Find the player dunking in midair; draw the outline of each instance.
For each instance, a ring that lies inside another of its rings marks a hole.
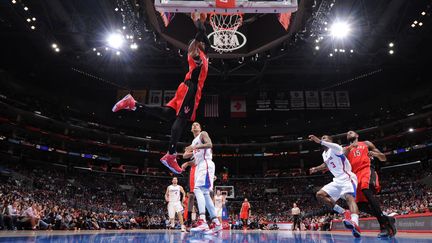
[[[194,122],[191,130],[194,136],[194,139],[191,145],[186,148],[183,158],[187,159],[193,157],[196,164],[194,186],[194,193],[197,201],[199,213],[199,219],[196,227],[192,228],[191,232],[216,233],[222,230],[222,226],[216,215],[214,204],[210,194],[213,189],[215,166],[212,160],[212,142],[207,132],[201,130],[201,124]],[[212,221],[212,224],[210,228],[208,227],[205,216],[206,208]]]
[[[167,107],[153,107],[139,103],[129,94],[115,104],[112,110],[114,112],[121,110],[143,111],[165,121],[169,121],[175,118],[171,130],[171,137],[169,142],[168,153],[159,160],[174,173],[180,174],[182,171],[177,162],[176,155],[176,148],[183,131],[189,120],[194,121],[196,117],[196,113],[202,94],[202,92],[208,71],[208,60],[206,55],[207,49],[205,48],[210,48],[210,43],[206,35],[206,30],[204,24],[206,14],[201,14],[201,18],[193,16],[194,22],[198,30],[196,37],[191,42],[188,49],[188,60],[189,70],[186,75],[184,80],[178,87],[173,99],[167,103]]]
[[[325,204],[331,207],[335,211],[340,214],[344,214],[344,218],[343,222],[346,228],[352,230],[354,237],[359,238],[361,235],[360,229],[358,225],[358,208],[355,199],[356,195],[357,179],[356,175],[351,170],[351,166],[344,154],[342,146],[332,142],[332,138],[326,134],[320,139],[313,135],[309,135],[310,140],[322,145],[324,148],[322,155],[324,161],[321,165],[310,169],[310,174],[329,169],[328,170],[332,173],[334,177],[332,182],[326,185],[316,193],[317,198]],[[336,202],[339,198],[343,198],[347,203],[350,211],[346,210],[339,206]]]
[[[351,164],[352,170],[356,175],[358,179],[357,196],[356,200],[360,210],[369,213],[377,218],[380,225],[380,229],[381,231],[378,237],[393,237],[397,232],[394,218],[384,215],[381,209],[379,201],[375,198],[374,194],[380,191],[380,187],[377,174],[371,161],[371,157],[377,158],[381,161],[386,161],[386,156],[376,148],[372,142],[368,141],[358,141],[359,135],[353,131],[347,131],[347,139],[351,145],[345,148],[345,153]]]

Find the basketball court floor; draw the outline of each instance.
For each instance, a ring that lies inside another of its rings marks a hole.
[[[421,243],[432,242],[432,234],[428,234],[400,233],[396,238],[388,239],[378,239],[375,233],[364,233],[360,239],[356,239],[348,232],[316,232],[266,231],[224,231],[216,236],[210,236],[194,233],[182,233],[179,231],[157,230],[128,230],[110,231],[79,231],[75,232],[71,231],[24,231],[8,232],[6,231],[0,232],[0,242],[14,242],[18,243],[25,242],[48,242],[52,243],[63,242],[72,242],[76,243],[81,242],[222,242],[300,242],[304,243],[315,242],[323,242],[327,243],[332,242],[399,242],[399,243],[412,242]]]

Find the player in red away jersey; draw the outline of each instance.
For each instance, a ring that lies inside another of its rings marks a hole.
[[[393,237],[397,232],[395,225],[395,218],[384,215],[381,209],[380,204],[374,195],[380,191],[380,187],[377,174],[375,170],[374,166],[371,162],[371,158],[376,158],[381,161],[386,161],[386,156],[376,148],[372,142],[368,141],[358,141],[359,135],[353,131],[347,131],[347,139],[351,145],[345,148],[345,153],[352,166],[352,170],[356,175],[358,179],[357,195],[356,199],[359,209],[376,217],[380,225],[380,231],[378,237]]]
[[[250,212],[250,207],[251,209],[250,203],[249,203],[247,198],[245,198],[243,203],[242,204],[240,212],[240,219],[242,220],[243,224],[243,229],[247,229],[248,225],[248,221]]]
[[[153,107],[139,103],[129,94],[115,104],[112,110],[114,112],[122,110],[142,111],[165,121],[169,121],[175,118],[171,130],[171,135],[168,149],[168,153],[163,156],[160,161],[173,172],[180,175],[182,171],[177,162],[176,147],[184,129],[187,125],[189,121],[194,121],[196,117],[196,112],[201,98],[204,85],[207,76],[208,70],[207,48],[210,48],[210,42],[206,35],[206,30],[204,24],[206,14],[202,14],[194,17],[194,22],[197,27],[198,31],[195,38],[191,42],[188,49],[188,60],[189,70],[186,75],[184,81],[180,83],[173,99],[167,103],[166,107]]]

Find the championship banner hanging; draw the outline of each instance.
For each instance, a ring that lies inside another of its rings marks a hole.
[[[162,104],[162,90],[150,90],[149,93],[149,98],[148,105],[151,106],[161,106]]]
[[[257,106],[256,111],[270,111],[272,110],[271,105],[271,101],[269,97],[269,92],[267,91],[262,91],[260,92],[259,93],[259,98],[257,101]]]
[[[345,109],[350,108],[350,104],[349,95],[348,91],[336,91],[335,93],[336,99],[336,103],[338,108]]]
[[[305,93],[306,105],[307,109],[318,109],[320,108],[320,104],[319,93],[316,91],[305,91]]]
[[[276,98],[274,102],[274,110],[277,111],[288,111],[290,110],[289,105],[289,96],[288,92],[280,91],[279,90],[276,94]]]
[[[334,109],[336,106],[335,102],[334,93],[333,91],[322,91],[321,94],[321,101],[323,109]]]
[[[304,98],[303,91],[291,91],[290,94],[291,104],[291,108],[294,110],[300,110],[304,109]]]

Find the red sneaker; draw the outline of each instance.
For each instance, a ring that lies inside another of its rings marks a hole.
[[[355,238],[360,238],[361,236],[361,232],[360,228],[354,221],[345,219],[344,218],[343,222],[346,228],[352,230],[352,233]]]
[[[203,219],[199,219],[196,227],[191,228],[191,232],[202,232],[209,231],[209,229],[208,225]]]
[[[114,105],[112,109],[113,112],[117,112],[117,111],[125,109],[128,110],[135,110],[136,108],[136,100],[129,94],[128,94]]]
[[[171,155],[168,153],[167,152],[160,160],[162,164],[163,164],[170,169],[173,173],[177,174],[181,174],[182,173],[182,169],[179,166],[176,159],[176,154],[172,155]]]
[[[214,222],[213,221],[210,225],[209,230],[204,232],[206,234],[216,234],[222,230],[223,228],[222,229],[222,224],[217,224]]]

